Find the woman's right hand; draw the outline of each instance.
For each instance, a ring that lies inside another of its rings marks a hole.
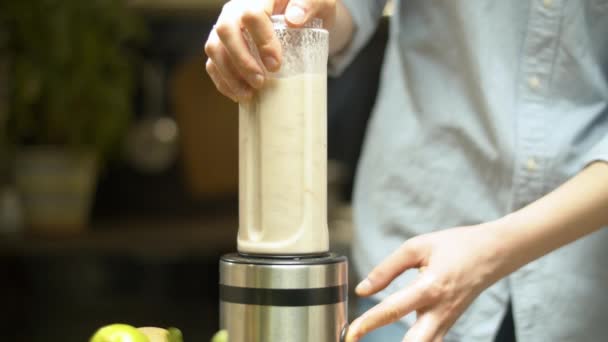
[[[226,3],[205,45],[204,50],[208,58],[206,62],[206,69],[218,90],[224,95],[236,102],[249,99],[252,95],[254,90],[262,87],[265,81],[266,71],[276,71],[280,68],[281,60],[281,49],[279,41],[274,34],[273,25],[270,18],[273,14],[285,14],[288,25],[295,27],[300,27],[315,17],[323,19],[325,28],[331,27],[335,18],[336,6],[336,0],[233,0]],[[251,53],[243,35],[244,30],[248,31],[259,52],[262,64],[261,66]]]

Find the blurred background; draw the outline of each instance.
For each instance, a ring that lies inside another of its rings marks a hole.
[[[236,250],[238,212],[237,193],[238,188],[237,105],[218,95],[204,70],[203,45],[224,1],[218,0],[4,0],[0,2],[0,304],[0,341],[85,341],[100,326],[118,321],[139,326],[180,327],[187,341],[208,341],[218,326],[218,260],[221,254]],[[390,13],[388,9],[374,37],[353,64],[338,78],[329,79],[328,128],[329,144],[328,197],[329,224],[333,251],[348,255],[352,225],[350,203],[353,179],[367,120],[375,99]]]

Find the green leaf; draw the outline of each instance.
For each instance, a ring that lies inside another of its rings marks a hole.
[[[11,144],[50,144],[93,149],[97,154],[106,155],[118,146],[132,115],[132,103],[134,91],[134,68],[136,60],[134,50],[129,47],[140,42],[145,35],[145,26],[142,19],[128,8],[125,0],[86,1],[78,0],[28,0],[24,1],[0,1],[0,60],[8,60],[12,70],[8,94],[9,110],[5,130],[11,134],[7,138]]]

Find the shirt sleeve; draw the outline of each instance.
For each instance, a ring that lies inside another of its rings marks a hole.
[[[387,0],[341,0],[344,5],[351,15],[355,29],[353,37],[350,43],[344,50],[330,58],[328,68],[329,75],[338,76],[352,61],[356,57],[358,53],[367,43],[372,36],[376,29],[383,12]]]
[[[583,155],[583,166],[585,166],[598,161],[608,162],[608,134],[605,134],[602,139],[601,137],[598,142],[596,142],[594,146]]]

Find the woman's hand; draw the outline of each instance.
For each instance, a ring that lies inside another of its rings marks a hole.
[[[482,291],[500,278],[504,268],[504,260],[498,232],[503,224],[500,220],[476,226],[455,228],[418,236],[407,241],[396,251],[375,268],[356,289],[358,295],[369,296],[383,289],[394,279],[409,268],[420,268],[420,273],[416,280],[403,289],[393,294],[358,318],[351,324],[346,341],[351,342],[357,341],[364,335],[377,328],[394,322],[412,312],[417,312],[417,321],[405,336],[404,341],[427,342],[440,342],[448,330],[468,306]]]
[[[274,14],[284,14],[289,25],[296,27],[302,26],[314,17],[322,18],[325,26],[330,27],[335,19],[336,5],[336,0],[232,0],[225,4],[219,17],[205,45],[204,51],[207,56],[206,69],[219,91],[236,102],[240,100],[245,100],[251,97],[254,89],[259,89],[264,84],[266,71],[276,71],[280,68],[281,60],[281,49],[279,41],[274,34],[273,27],[270,17]],[[262,65],[254,58],[249,49],[243,35],[244,30],[248,31],[259,52]]]
[[[395,278],[407,269],[418,268],[422,271],[417,279],[405,288],[389,297],[354,321],[349,329],[347,342],[353,342],[372,330],[395,321],[412,312],[418,312],[417,321],[407,334],[404,341],[428,342],[440,342],[448,330],[467,307],[482,291],[502,277],[556,249],[594,232],[608,225],[608,163],[599,161],[590,164],[578,174],[555,190],[527,206],[498,220],[476,226],[455,228],[419,236],[409,240],[371,272],[357,288],[357,294],[364,296],[369,296],[383,289]]]

